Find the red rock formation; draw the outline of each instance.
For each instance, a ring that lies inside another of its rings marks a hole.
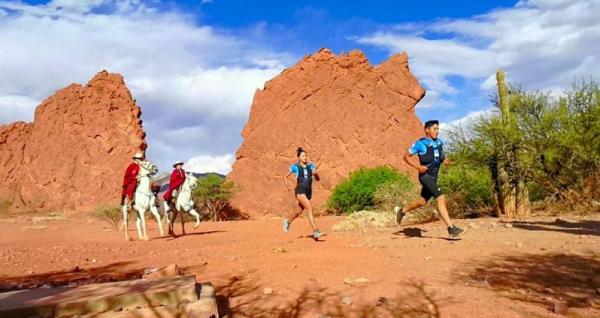
[[[322,49],[316,54],[304,58],[297,64],[266,83],[264,89],[256,92],[251,109],[249,120],[242,133],[243,143],[238,150],[233,169],[228,177],[241,187],[241,191],[232,202],[233,207],[254,217],[264,214],[279,214],[295,208],[294,195],[285,188],[282,177],[296,159],[295,150],[300,145],[308,151],[309,159],[317,163],[326,189],[314,185],[313,206],[323,207],[331,189],[351,172],[363,166],[370,167],[388,164],[402,170],[408,169],[401,157],[410,144],[423,134],[422,124],[415,114],[414,107],[426,93],[409,70],[407,55],[403,53],[392,57],[381,65],[371,66],[362,52],[353,51],[345,55],[336,56],[330,50]]]
[[[121,76],[101,71],[85,86],[74,84],[58,91],[52,96],[43,101],[36,109],[34,123],[24,123],[20,122],[0,127],[0,177],[3,181],[0,186],[0,199],[12,200],[14,209],[73,210],[88,208],[107,202],[118,202],[120,194],[120,185],[123,172],[134,152],[145,148],[145,136],[140,118],[141,110],[135,103]]]

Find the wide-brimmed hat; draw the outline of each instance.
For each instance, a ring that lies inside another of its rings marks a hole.
[[[173,167],[176,167],[178,165],[182,165],[185,163],[182,161],[176,161],[173,165]]]
[[[133,159],[144,159],[144,154],[140,152],[138,152],[134,154]]]

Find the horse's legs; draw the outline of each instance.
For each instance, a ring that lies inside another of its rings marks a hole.
[[[147,226],[145,216],[145,210],[142,214],[141,212],[139,216],[140,217],[141,225],[143,236],[143,240],[150,240],[147,233]]]
[[[154,216],[155,217],[158,224],[160,235],[161,237],[164,236],[164,232],[160,216],[158,210],[154,203],[156,202],[151,202],[150,209],[150,211]],[[154,200],[156,200],[155,198]]]
[[[123,217],[123,222],[125,235],[125,239],[128,241],[130,241],[131,240],[128,233],[128,205],[123,205],[122,209]]]
[[[170,223],[169,213],[170,209],[169,203],[165,200],[163,201],[164,215],[165,223]]]
[[[185,218],[184,211],[180,211],[180,218],[181,222],[182,230],[183,235],[186,235],[185,228],[185,220],[184,220]]]
[[[193,208],[190,209],[189,213],[196,218],[196,222],[194,228],[198,228],[198,227],[200,224],[200,216],[198,212]]]
[[[174,231],[174,223],[179,213],[180,212],[176,209],[173,209],[171,210],[173,214],[170,220],[169,225],[169,234],[174,237],[176,237],[177,236]]]
[[[136,227],[138,236],[138,240],[139,240],[143,239],[143,235],[141,225],[141,219],[138,211],[135,212],[137,212],[136,223]]]

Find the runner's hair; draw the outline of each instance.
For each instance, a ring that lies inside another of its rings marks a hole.
[[[439,125],[439,121],[437,120],[430,120],[426,122],[425,121],[424,128],[427,129],[435,125]]]

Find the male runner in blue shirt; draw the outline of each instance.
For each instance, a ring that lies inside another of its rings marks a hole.
[[[395,207],[396,217],[396,224],[400,225],[401,221],[405,214],[413,210],[426,205],[432,197],[436,199],[438,204],[438,209],[443,220],[446,224],[449,235],[453,237],[457,237],[464,234],[464,230],[454,225],[450,219],[446,205],[446,199],[437,183],[439,169],[442,163],[449,164],[448,160],[445,156],[443,149],[443,142],[438,138],[439,132],[439,122],[436,120],[431,120],[426,122],[424,126],[426,136],[416,141],[404,156],[404,160],[411,166],[417,170],[419,174],[418,178],[422,188],[420,198],[404,207]],[[418,165],[412,162],[409,158],[417,154],[420,161]]]

